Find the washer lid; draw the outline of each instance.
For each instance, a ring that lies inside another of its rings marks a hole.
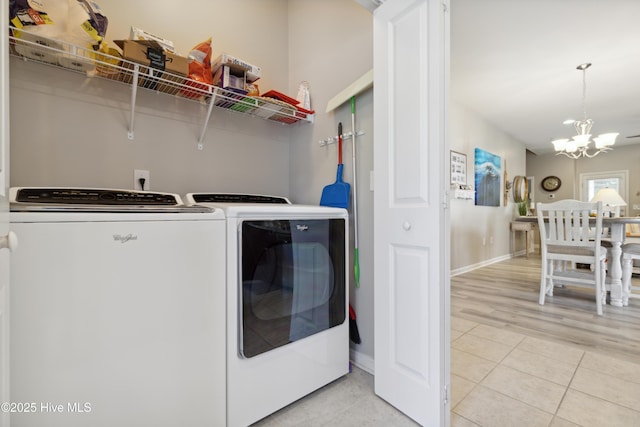
[[[197,208],[185,206],[177,194],[143,191],[124,190],[119,189],[40,187],[23,188],[15,187],[10,190],[11,211],[86,211],[105,212],[196,212],[210,212],[209,208],[201,207]]]

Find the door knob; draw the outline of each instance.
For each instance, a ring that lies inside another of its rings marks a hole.
[[[409,231],[410,230],[412,226],[410,225],[412,224],[407,221],[406,220],[403,224],[403,228],[405,231]]]
[[[11,252],[15,251],[18,245],[18,238],[16,234],[12,231],[11,231],[5,236],[0,237],[0,249],[7,248]]]

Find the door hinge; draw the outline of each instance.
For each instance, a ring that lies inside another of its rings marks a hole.
[[[448,0],[442,0],[442,4],[444,13],[447,13],[449,11],[448,6]]]
[[[444,395],[443,402],[445,407],[448,406],[449,402],[449,386],[447,385],[445,385],[444,390]]]

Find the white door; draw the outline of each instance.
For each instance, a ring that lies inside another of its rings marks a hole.
[[[448,112],[448,0],[388,0],[374,11],[374,146],[375,192],[374,199],[375,271],[375,390],[378,395],[421,424],[427,426],[449,425],[449,229],[447,200],[448,188],[448,144],[446,132]]]
[[[2,1],[0,8],[0,246],[5,247],[8,243],[9,239],[1,239],[2,236],[7,237],[9,232],[8,209],[8,203],[7,199],[9,180],[8,168],[9,146],[9,77],[8,32],[7,23],[9,22],[7,2]],[[9,320],[8,316],[9,296],[9,250],[0,250],[0,402],[10,402],[9,395]],[[9,413],[3,410],[0,413],[0,426],[9,427]],[[15,244],[12,238],[10,243]]]

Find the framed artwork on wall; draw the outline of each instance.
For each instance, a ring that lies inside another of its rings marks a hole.
[[[450,154],[451,180],[451,184],[459,185],[467,185],[467,158],[466,154],[460,153],[455,151],[451,151]]]
[[[500,157],[479,148],[475,148],[475,161],[474,165],[475,175],[475,205],[500,207],[501,195],[501,159]]]

